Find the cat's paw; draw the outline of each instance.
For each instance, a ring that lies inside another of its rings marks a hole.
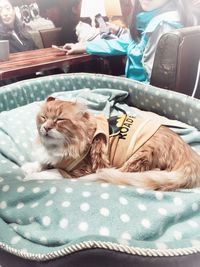
[[[28,176],[34,173],[40,172],[41,170],[41,164],[38,162],[29,162],[25,163],[25,164],[21,166],[21,168],[25,175]]]
[[[27,175],[26,176],[24,180],[50,180],[54,180],[63,179],[63,177],[59,172],[57,169],[50,169],[52,170],[48,170],[37,172]]]

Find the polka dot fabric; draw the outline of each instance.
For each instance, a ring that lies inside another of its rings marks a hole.
[[[38,183],[41,181],[20,181],[18,177],[12,177],[12,181],[7,180],[7,185],[4,180],[1,183],[1,197],[0,208],[2,221],[0,223],[1,229],[6,229],[6,235],[1,234],[1,241],[20,249],[23,247],[29,248],[29,251],[36,253],[42,252],[49,252],[56,248],[85,240],[101,240],[133,246],[151,248],[159,248],[161,244],[167,248],[176,248],[192,246],[195,239],[198,240],[200,223],[199,212],[200,202],[198,189],[191,191],[182,191],[174,193],[160,193],[158,198],[158,192],[148,191],[140,191],[130,187],[123,187],[111,185],[101,186],[104,184],[94,183],[88,183],[71,180],[47,181],[43,183]],[[10,222],[7,226],[3,222]]]
[[[130,92],[128,102],[137,107],[157,112],[161,114],[166,113],[171,118],[181,120],[197,127],[198,123],[199,102],[178,94],[169,92],[121,78],[114,78],[109,76],[86,74],[66,74],[20,82],[14,85],[3,87],[0,93],[0,109],[9,111],[0,113],[0,241],[15,249],[32,253],[47,253],[85,241],[93,240],[100,241],[108,241],[114,243],[143,248],[151,248],[158,249],[196,247],[200,245],[200,189],[186,190],[180,190],[176,192],[159,192],[124,186],[117,186],[109,184],[94,182],[90,183],[77,180],[66,179],[45,181],[41,180],[23,181],[24,176],[20,168],[23,163],[34,159],[34,153],[33,144],[36,136],[35,115],[40,107],[40,103],[46,96],[56,92],[86,88],[102,88],[102,93],[98,92],[99,96],[99,106],[95,103],[96,109],[110,112],[110,106],[105,105],[105,98],[111,102],[117,99],[126,99],[127,92]],[[194,132],[184,132],[182,136],[198,150],[200,141],[199,133],[196,129]],[[90,107],[94,107],[94,101],[91,94],[87,94]],[[121,90],[117,92],[110,89],[106,92],[105,88],[116,88]]]

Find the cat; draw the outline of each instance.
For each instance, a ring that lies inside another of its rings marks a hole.
[[[183,188],[191,188],[200,186],[200,156],[174,132],[166,126],[161,125],[155,121],[148,120],[140,122],[131,116],[123,115],[116,117],[110,119],[112,127],[108,125],[108,120],[102,115],[93,115],[84,104],[75,102],[59,100],[49,96],[37,115],[36,120],[39,145],[42,149],[40,162],[32,163],[33,169],[29,165],[24,167],[25,173],[40,172],[38,177],[41,177],[42,171],[50,169],[58,170],[59,177],[74,178],[78,178],[85,181],[94,181],[99,180],[115,184],[126,185],[130,185],[147,189],[168,191]],[[147,138],[141,130],[146,128]],[[118,149],[113,146],[117,144],[123,145]],[[138,128],[134,128],[134,123],[138,124]],[[135,143],[136,139],[139,139],[140,143]]]

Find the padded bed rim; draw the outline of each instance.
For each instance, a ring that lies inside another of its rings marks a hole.
[[[85,250],[102,249],[112,251],[119,252],[131,255],[147,257],[170,257],[185,256],[200,253],[200,247],[183,248],[177,249],[156,249],[140,248],[127,246],[109,242],[95,241],[85,241],[80,243],[75,244],[68,247],[65,247],[59,250],[56,250],[50,253],[44,254],[36,254],[24,252],[20,250],[15,249],[3,243],[0,243],[0,248],[12,254],[26,259],[38,261],[46,261],[51,260],[68,255],[79,252]]]
[[[140,267],[166,267],[170,266],[183,267],[190,267],[188,266],[198,267],[200,260],[200,253],[192,255],[183,256],[159,257],[148,257],[128,254],[104,249],[97,249],[88,249],[80,251],[76,253],[72,253],[69,255],[54,259],[50,261],[44,262],[40,261],[40,262],[22,258],[15,255],[12,255],[5,251],[0,250],[0,263],[5,267],[27,267],[25,266],[34,267],[40,267],[44,266],[49,267],[60,267],[64,266],[73,267],[103,267],[101,266],[131,267],[135,266]]]

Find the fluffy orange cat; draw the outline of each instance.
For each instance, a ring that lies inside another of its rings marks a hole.
[[[174,190],[180,188],[191,188],[200,186],[200,156],[174,132],[168,128],[159,124],[155,121],[148,120],[144,122],[136,119],[131,116],[127,116],[123,115],[113,119],[111,127],[105,117],[100,115],[96,116],[90,113],[85,105],[73,102],[57,100],[53,97],[49,97],[42,107],[36,119],[39,136],[39,142],[42,149],[40,162],[36,163],[34,168],[30,171],[30,168],[24,167],[26,173],[51,169],[58,170],[62,177],[71,178],[77,178],[94,181],[101,180],[115,184],[130,185],[157,190]]]

